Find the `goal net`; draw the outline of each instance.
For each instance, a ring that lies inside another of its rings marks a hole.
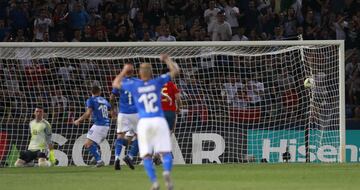
[[[55,154],[61,166],[74,165],[87,165],[90,158],[83,150],[83,143],[91,123],[87,122],[76,128],[71,122],[85,111],[85,101],[90,96],[89,87],[95,83],[102,86],[102,96],[109,98],[113,79],[125,63],[134,63],[136,70],[141,62],[151,62],[156,76],[166,71],[166,66],[159,61],[159,53],[167,53],[180,65],[181,73],[174,81],[181,91],[183,106],[177,116],[176,128],[172,138],[175,163],[180,164],[266,162],[303,162],[307,160],[313,162],[344,162],[344,108],[342,69],[343,43],[339,41],[320,41],[312,42],[291,41],[287,42],[260,42],[238,43],[225,42],[163,43],[58,43],[45,44],[39,43],[19,44],[3,43],[0,47],[0,166],[12,166],[20,151],[26,150],[30,139],[29,123],[32,119],[35,106],[41,104],[45,109],[45,117],[52,125],[53,141],[56,146]],[[108,164],[112,164],[114,159],[113,144],[116,137],[116,123],[113,119],[107,139],[101,145],[102,159]],[[305,78],[311,78],[315,81],[311,88],[304,88]]]

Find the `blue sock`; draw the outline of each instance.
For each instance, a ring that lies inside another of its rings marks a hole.
[[[128,155],[132,160],[136,155],[137,157],[137,155],[139,151],[138,141],[137,139],[133,141],[132,141],[130,150],[129,151]]]
[[[163,155],[163,170],[167,172],[170,172],[172,169],[173,161],[172,154],[170,153],[166,153],[164,154]]]
[[[152,158],[147,157],[143,159],[143,162],[144,168],[146,171],[149,178],[152,183],[156,182],[157,180],[155,169],[153,165],[153,163]]]
[[[127,145],[127,141],[124,139],[116,139],[115,144],[115,157],[117,160],[120,156],[122,149],[122,147]]]
[[[98,151],[98,148],[96,143],[95,142],[89,147],[88,151],[89,150],[92,155],[92,157],[93,155],[96,161],[100,161],[101,159],[101,157]]]

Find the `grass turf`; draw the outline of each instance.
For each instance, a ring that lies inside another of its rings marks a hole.
[[[219,165],[186,165],[174,167],[173,176],[176,190],[264,190],[304,190],[308,189],[315,190],[345,190],[360,189],[360,164],[223,164]],[[134,171],[129,170],[126,166],[122,166],[122,171],[115,171],[112,166],[101,168],[79,167],[26,168],[0,168],[0,189],[4,190],[105,190],[121,189],[122,190],[145,190],[150,188],[150,184],[144,171],[142,166],[138,166]],[[163,181],[160,176],[161,172],[161,168],[157,166],[157,173],[160,179],[161,189],[165,189]]]

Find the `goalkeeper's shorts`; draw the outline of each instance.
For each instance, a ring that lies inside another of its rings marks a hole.
[[[19,157],[20,159],[25,161],[27,163],[39,158],[46,158],[46,155],[44,151],[36,150],[28,150],[20,152],[20,157]]]

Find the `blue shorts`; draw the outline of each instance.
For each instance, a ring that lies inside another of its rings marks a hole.
[[[172,130],[175,124],[176,116],[176,112],[174,111],[164,111],[165,118],[168,124],[170,130]]]

